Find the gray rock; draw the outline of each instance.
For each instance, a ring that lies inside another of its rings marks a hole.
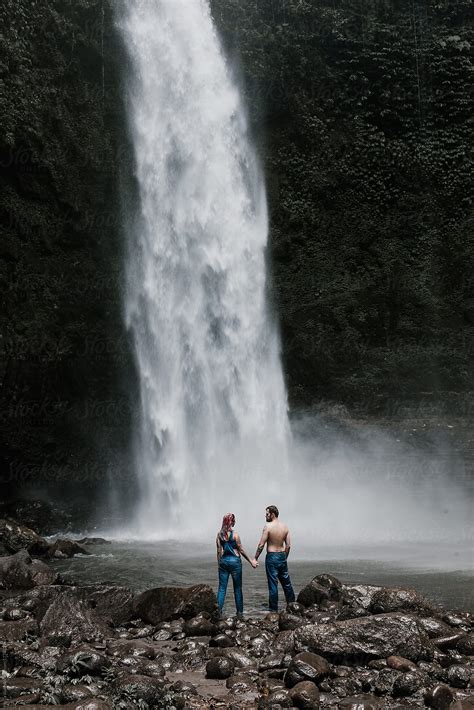
[[[222,656],[220,657],[211,658],[206,665],[206,677],[213,679],[226,679],[233,675],[234,671],[234,663],[228,658]]]
[[[211,636],[217,631],[216,625],[211,622],[209,616],[201,613],[185,622],[183,629],[184,633],[188,636]]]
[[[304,618],[300,615],[292,614],[287,611],[282,611],[279,616],[279,630],[282,631],[293,630],[306,623]]]
[[[419,614],[431,614],[436,613],[437,609],[433,603],[414,589],[410,588],[387,587],[383,587],[373,595],[369,608],[369,611],[374,614],[379,614],[395,612],[413,612]]]
[[[451,690],[447,685],[439,684],[430,688],[426,693],[424,697],[424,701],[427,706],[435,709],[436,710],[448,710],[451,704],[454,700],[454,696]]]
[[[73,676],[92,675],[97,675],[110,666],[110,661],[104,654],[93,648],[85,646],[82,646],[64,654],[58,659],[56,667],[59,673],[68,673]]]
[[[317,683],[329,674],[330,670],[329,664],[326,659],[314,653],[308,652],[301,652],[293,657],[287,670],[285,676],[285,684],[289,687],[293,687],[299,682],[308,680]]]
[[[313,578],[310,583],[303,588],[298,595],[297,602],[305,607],[315,604],[318,605],[327,600],[338,601],[342,599],[342,583],[336,578],[330,575],[322,574]]]
[[[414,661],[421,659],[430,660],[433,654],[428,638],[418,625],[416,617],[406,614],[385,614],[320,625],[306,625],[295,630],[295,647],[297,651],[310,650],[327,658],[336,660],[345,659],[352,663],[359,661],[363,663],[376,658],[386,658],[391,655],[400,655]]]
[[[9,518],[0,519],[0,541],[8,552],[14,554],[25,548],[30,554],[37,555],[43,555],[47,553],[49,549],[49,545],[45,539],[40,536],[33,530]]]
[[[139,639],[132,639],[128,640],[124,639],[108,640],[107,647],[107,652],[114,656],[123,657],[129,655],[131,656],[147,658],[153,660],[156,656],[156,650],[154,646],[147,642]]]
[[[452,630],[450,626],[444,622],[437,618],[431,617],[422,617],[418,620],[420,625],[424,630],[429,638],[434,638],[444,636],[450,634]]]
[[[281,708],[289,708],[293,707],[293,702],[290,696],[288,691],[284,689],[277,689],[270,694],[268,698],[268,703],[270,708],[280,707]]]
[[[52,602],[41,621],[40,626],[43,644],[54,646],[68,646],[73,642],[77,643],[101,640],[105,637],[112,635],[112,631],[102,619],[83,601],[78,599],[74,591],[67,591],[61,594]]]
[[[395,680],[393,686],[392,693],[394,697],[404,697],[413,695],[425,685],[425,676],[419,673],[411,672],[407,672],[399,675]]]
[[[32,560],[30,556],[26,550],[21,550],[15,554],[7,557],[0,557],[0,588],[7,589],[31,589],[37,586],[54,584],[57,579],[57,573],[40,560]]]
[[[210,641],[210,647],[229,648],[235,646],[235,642],[233,638],[227,634],[221,633],[213,637]]]
[[[448,668],[447,673],[447,678],[450,685],[457,688],[467,688],[472,674],[472,666],[471,668],[467,665],[453,665]]]
[[[112,625],[117,626],[124,624],[134,618],[134,611],[133,607],[134,595],[130,589],[123,587],[103,584],[101,585],[91,585],[78,588],[78,594],[88,602],[98,615]]]
[[[342,586],[343,598],[350,603],[361,607],[364,609],[369,610],[373,598],[376,593],[384,588],[379,585],[347,584],[343,584]]]
[[[134,613],[147,623],[155,624],[180,617],[191,619],[201,612],[206,612],[213,616],[217,609],[217,600],[213,590],[209,585],[200,584],[185,588],[164,587],[148,590],[138,595],[134,601]]]
[[[77,554],[90,555],[91,553],[87,548],[73,540],[67,539],[58,539],[49,547],[48,554],[49,557],[64,557],[69,558],[74,556]]]
[[[298,683],[290,690],[289,694],[293,704],[293,706],[306,710],[316,710],[320,707],[319,698],[320,698],[319,691],[316,685],[310,681],[303,681]]]

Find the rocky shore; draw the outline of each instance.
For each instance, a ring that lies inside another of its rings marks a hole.
[[[86,538],[80,543],[65,539],[51,543],[11,518],[0,520],[0,542],[4,556],[0,558],[0,638],[2,642],[2,688],[0,706],[8,709],[23,705],[38,708],[60,705],[69,709],[102,710],[109,708],[287,708],[365,710],[379,708],[430,707],[439,710],[465,710],[474,707],[474,638],[471,613],[443,610],[412,589],[342,583],[332,575],[320,574],[300,590],[297,601],[281,612],[242,620],[217,617],[215,592],[208,585],[194,585],[184,588],[156,588],[139,593],[106,583],[80,587],[62,578],[46,563],[48,558],[87,552],[94,539]]]

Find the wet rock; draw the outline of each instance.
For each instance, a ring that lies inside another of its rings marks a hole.
[[[431,614],[437,611],[433,603],[414,589],[410,588],[396,588],[384,587],[374,593],[369,607],[369,611],[374,614],[380,614],[394,612],[413,612],[419,614]]]
[[[391,655],[400,655],[414,661],[419,659],[430,660],[432,653],[428,639],[417,623],[417,619],[411,615],[395,614],[384,614],[322,625],[306,625],[295,630],[295,647],[297,651],[310,650],[327,658],[336,660],[342,657],[353,662],[366,662],[375,658],[385,658]]]
[[[212,647],[227,648],[235,646],[235,642],[229,635],[223,634],[218,634],[212,638],[211,638],[210,642],[210,646]]]
[[[43,585],[27,591],[18,598],[18,602],[21,608],[29,612],[33,613],[38,623],[42,618],[51,604],[58,596],[67,591],[68,588],[56,584],[54,585]]]
[[[99,545],[112,544],[111,541],[105,539],[101,537],[84,537],[84,538],[77,540],[78,544],[83,545]]]
[[[165,629],[162,629],[158,631],[153,635],[153,640],[158,641],[166,641],[172,638],[172,636],[171,632]]]
[[[290,614],[303,615],[306,609],[307,608],[303,605],[297,602],[292,602],[287,606],[287,610]]]
[[[293,706],[306,710],[317,710],[319,707],[319,691],[316,685],[310,681],[303,681],[298,683],[290,690],[289,694],[293,704]]]
[[[64,654],[59,658],[56,667],[59,673],[67,673],[78,676],[86,675],[97,675],[110,666],[110,660],[104,654],[93,648],[85,646],[82,646]]]
[[[444,636],[450,634],[452,630],[450,626],[444,622],[439,619],[432,617],[420,617],[419,622],[420,625],[427,634],[429,638],[434,638]]]
[[[413,672],[407,672],[398,675],[394,682],[392,691],[393,697],[401,697],[410,696],[414,694],[424,686],[425,678],[422,674]]]
[[[68,539],[58,539],[49,547],[48,554],[49,557],[57,557],[59,558],[64,557],[69,558],[74,556],[77,554],[90,555],[91,553],[87,548],[72,540]]]
[[[308,652],[302,652],[293,657],[287,670],[285,676],[285,683],[288,687],[292,687],[302,681],[308,680],[316,683],[321,680],[329,674],[330,667],[326,659],[314,653]]]
[[[232,661],[232,662],[236,668],[250,668],[255,666],[256,664],[255,660],[251,658],[244,652],[236,648],[230,648],[226,649],[215,649],[214,651],[216,656],[222,656],[227,658]]]
[[[454,696],[451,690],[447,685],[439,684],[432,687],[425,693],[424,699],[425,705],[436,710],[448,710],[451,704],[454,700]]]
[[[345,698],[339,701],[337,706],[339,710],[378,710],[383,707],[382,701],[378,698],[372,695],[366,694],[363,694]]]
[[[37,586],[55,584],[57,577],[57,573],[40,560],[32,560],[30,556],[26,550],[21,550],[15,554],[7,557],[0,557],[0,588],[7,589],[30,589]]]
[[[462,654],[468,656],[474,656],[474,633],[466,633],[462,638],[460,638],[456,645],[456,649]]]
[[[107,652],[114,656],[123,657],[129,655],[137,657],[142,657],[150,659],[154,659],[156,656],[156,651],[153,645],[139,639],[132,639],[128,640],[122,639],[113,640],[114,639],[108,641],[107,646]]]
[[[472,666],[471,668],[467,665],[453,665],[448,668],[447,673],[447,678],[450,685],[457,688],[465,688],[468,686],[472,672]]]
[[[451,633],[432,639],[432,643],[437,647],[442,650],[453,649],[457,648],[458,642],[466,635],[464,631],[454,631],[450,629]]]
[[[215,625],[210,620],[209,615],[203,614],[201,613],[185,622],[183,629],[184,633],[188,636],[212,636],[217,630]]]
[[[380,671],[374,680],[371,689],[378,695],[388,695],[392,694],[393,686],[395,681],[399,675],[399,672],[389,668],[385,668]]]
[[[192,682],[185,680],[177,680],[171,687],[174,692],[182,695],[186,694],[191,695],[196,695],[197,691],[196,687]]]
[[[418,668],[416,664],[409,660],[400,656],[392,655],[387,658],[387,666],[392,669],[404,672],[417,672]]]
[[[281,708],[289,708],[293,707],[293,702],[290,696],[288,691],[284,689],[277,689],[270,694],[268,698],[268,703],[270,708],[280,707]]]
[[[101,640],[105,637],[112,635],[112,631],[101,618],[71,591],[67,591],[60,595],[52,602],[40,623],[43,644],[54,646],[69,646],[72,641],[79,643]]]
[[[305,619],[301,616],[284,611],[279,614],[279,630],[282,631],[293,630],[305,623]]]
[[[128,699],[132,699],[137,701],[141,699],[151,707],[157,705],[164,693],[164,688],[165,684],[163,678],[154,678],[149,676],[145,676],[137,674],[125,674],[117,679],[116,684],[117,690]]]
[[[11,519],[0,519],[0,540],[7,551],[13,554],[25,549],[32,555],[43,555],[47,553],[49,549],[49,545],[45,539],[40,536],[33,530],[24,525],[22,525]]]
[[[134,612],[133,608],[134,594],[129,588],[110,585],[90,585],[80,588],[80,593],[88,602],[98,615],[112,625],[117,626],[124,624],[134,618]]]
[[[19,641],[23,639],[28,635],[38,635],[39,629],[37,622],[33,620],[22,620],[18,621],[0,621],[0,638],[2,642],[13,641]]]
[[[242,693],[246,693],[254,689],[254,681],[252,677],[247,674],[240,673],[238,674],[234,674],[227,678],[226,683],[226,687],[233,693],[237,694]]]
[[[255,658],[262,658],[268,653],[268,649],[270,644],[268,638],[262,634],[261,636],[258,636],[253,639],[252,640],[248,649],[250,654]]]
[[[284,653],[289,653],[294,652],[294,631],[283,631],[278,634],[274,639],[271,647],[275,650],[281,651]]]
[[[276,669],[283,668],[283,657],[281,653],[276,654],[271,654],[262,658],[260,661],[258,666],[259,672],[263,672]]]
[[[228,658],[222,656],[220,657],[211,658],[206,665],[206,677],[212,679],[226,679],[233,675],[235,666],[233,662]]]
[[[200,584],[185,588],[164,587],[148,590],[135,597],[134,604],[134,613],[144,621],[153,624],[181,617],[188,619],[195,617],[201,612],[206,612],[212,615],[216,613],[217,607],[217,600],[213,590],[209,585]]]
[[[337,620],[340,621],[358,618],[364,617],[369,615],[369,611],[358,605],[352,606],[347,605],[341,609],[337,616]]]
[[[330,685],[333,693],[340,697],[345,697],[355,695],[362,691],[362,684],[355,678],[347,677],[345,678],[337,678],[331,681]]]
[[[346,584],[342,585],[343,598],[350,603],[361,607],[367,610],[370,608],[374,595],[378,592],[383,589],[380,585],[347,584]]]
[[[466,631],[470,626],[472,621],[471,616],[468,612],[461,612],[457,613],[451,612],[447,612],[442,616],[442,620],[450,626],[455,627],[466,627]]]
[[[24,619],[27,617],[27,612],[23,609],[16,607],[6,609],[3,613],[3,621],[16,621]]]
[[[337,579],[331,575],[323,574],[313,578],[311,582],[302,589],[298,595],[297,602],[306,607],[316,604],[318,605],[327,600],[332,600],[337,601],[342,599],[342,583]]]

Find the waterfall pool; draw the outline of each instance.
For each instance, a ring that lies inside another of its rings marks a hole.
[[[363,545],[296,549],[289,561],[289,568],[296,593],[314,576],[323,572],[333,574],[342,581],[391,586],[411,586],[448,609],[474,610],[473,585],[473,550],[465,544],[396,543],[392,545],[375,546]],[[158,586],[183,586],[199,583],[208,583],[217,589],[217,571],[213,544],[201,545],[192,542],[162,541],[154,543],[120,542],[90,547],[92,554],[52,562],[56,569],[81,584],[104,582],[128,586],[138,591]],[[260,567],[255,571],[244,561],[244,592],[245,610],[249,613],[264,613],[267,595],[263,554]],[[232,585],[229,581],[225,610],[230,614],[234,613]],[[280,606],[282,609],[282,597],[280,589]]]

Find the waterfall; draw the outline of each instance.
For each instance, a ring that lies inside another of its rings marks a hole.
[[[218,529],[221,516],[228,511],[262,520],[265,506],[277,502],[286,489],[288,438],[287,400],[280,360],[279,339],[266,302],[267,280],[265,262],[268,222],[264,181],[248,132],[247,120],[242,100],[215,29],[207,0],[126,0],[117,21],[129,58],[127,103],[138,195],[136,210],[128,219],[127,238],[128,245],[125,320],[133,339],[140,390],[139,413],[135,445],[135,458],[140,494],[132,528],[141,538],[166,537]]]

